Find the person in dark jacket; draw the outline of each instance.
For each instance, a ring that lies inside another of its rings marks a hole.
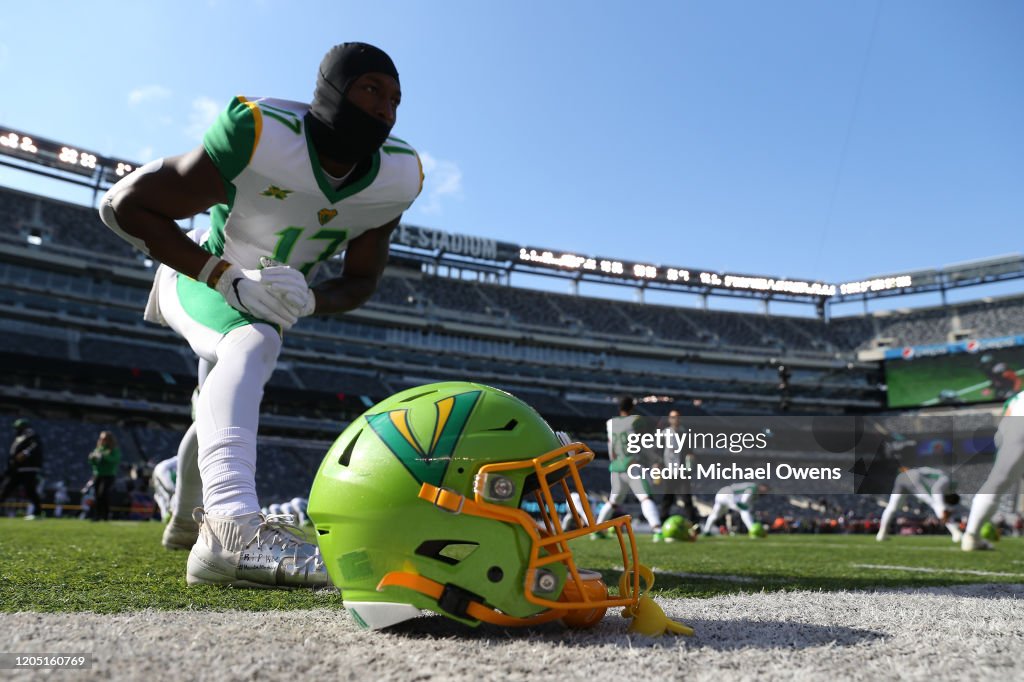
[[[14,423],[15,437],[10,448],[7,470],[3,478],[0,494],[0,502],[12,496],[22,486],[31,504],[25,520],[35,519],[35,513],[41,513],[41,503],[38,492],[38,478],[42,469],[43,453],[40,440],[27,419],[19,418]]]

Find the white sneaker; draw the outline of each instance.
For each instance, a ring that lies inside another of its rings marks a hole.
[[[882,542],[887,540],[887,535],[884,533],[880,532],[876,535],[876,539],[878,542]]]
[[[172,515],[164,530],[162,538],[162,545],[169,550],[191,550],[197,540],[199,533],[199,524],[191,518],[183,518]]]
[[[964,533],[961,543],[961,549],[966,552],[975,551],[986,551],[994,549],[993,545],[987,541],[975,535],[968,533]]]
[[[27,521],[36,520],[37,517],[33,514],[27,514],[22,518]]]
[[[957,530],[956,532],[951,534],[953,543],[960,543],[964,536],[964,532]]]
[[[205,584],[263,588],[327,587],[331,584],[318,547],[298,535],[291,516],[279,515],[264,516],[258,512],[236,517],[219,517],[205,514],[200,507],[193,512],[193,518],[199,525],[199,537],[189,555],[186,575],[188,585]]]

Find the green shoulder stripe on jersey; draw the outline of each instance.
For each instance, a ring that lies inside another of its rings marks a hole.
[[[313,174],[322,193],[332,204],[340,201],[361,191],[367,187],[375,180],[380,169],[380,150],[374,153],[369,171],[361,178],[355,182],[345,186],[338,190],[334,189],[323,172],[319,158],[306,128],[306,141]]]
[[[225,182],[232,182],[250,162],[262,131],[262,115],[257,105],[241,96],[236,96],[206,132],[203,138],[204,149],[213,161]]]
[[[301,134],[302,121],[298,115],[292,112],[269,105],[264,103],[259,106],[264,111],[264,115],[280,122],[287,127],[296,135]]]
[[[387,148],[388,146],[397,148],[398,147],[404,148],[408,152],[415,152],[411,144],[399,138],[389,135],[384,144]]]
[[[385,153],[392,154],[406,154],[416,156],[416,152],[409,148],[389,145],[385,145],[381,148]]]

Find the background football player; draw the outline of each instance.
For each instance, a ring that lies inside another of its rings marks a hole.
[[[1007,491],[1024,476],[1024,393],[1019,393],[1006,402],[995,439],[997,450],[993,467],[985,482],[972,500],[971,508],[961,546],[964,551],[971,551],[992,549],[992,545],[980,537],[981,528],[991,519],[997,507],[998,498]]]
[[[739,514],[748,532],[754,525],[753,506],[757,496],[768,492],[768,486],[754,482],[740,482],[723,487],[716,494],[713,507],[705,522],[703,529],[704,534],[710,534],[712,529],[719,518],[730,510],[735,511]]]
[[[619,402],[619,415],[608,420],[606,424],[607,428],[611,492],[608,499],[601,508],[596,519],[598,525],[611,518],[615,506],[623,502],[630,491],[634,494],[641,506],[642,513],[653,531],[653,540],[657,542],[661,541],[661,520],[657,506],[650,496],[646,483],[643,479],[629,477],[627,473],[630,464],[635,461],[635,457],[628,452],[627,447],[629,436],[640,432],[640,416],[632,414],[635,404],[632,398],[624,397]],[[599,534],[593,534],[593,538],[604,537]]]
[[[879,542],[886,540],[893,517],[899,510],[906,496],[910,495],[928,505],[951,534],[954,542],[960,542],[962,533],[957,525],[951,521],[952,510],[959,502],[959,496],[952,489],[953,485],[949,475],[942,470],[930,467],[920,467],[912,469],[904,469],[896,478],[891,496],[882,516],[876,538]]]

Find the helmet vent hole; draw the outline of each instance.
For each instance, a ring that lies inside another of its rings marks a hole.
[[[341,466],[349,466],[350,464],[352,455],[356,444],[363,431],[359,430],[345,448],[338,461]]]
[[[322,536],[325,535],[329,534],[330,531],[325,529],[317,529],[317,533]]]
[[[420,544],[415,551],[415,554],[436,560],[449,565],[455,565],[466,559],[479,547],[478,543],[467,542],[460,540],[427,540]]]
[[[510,419],[504,426],[490,429],[487,431],[513,431],[518,425],[518,421],[515,419]]]
[[[425,396],[430,395],[437,392],[433,390],[410,396],[400,402],[406,403],[415,401]]]
[[[488,569],[487,573],[487,577],[491,582],[496,583],[500,582],[503,578],[503,570],[498,566],[493,566]]]

